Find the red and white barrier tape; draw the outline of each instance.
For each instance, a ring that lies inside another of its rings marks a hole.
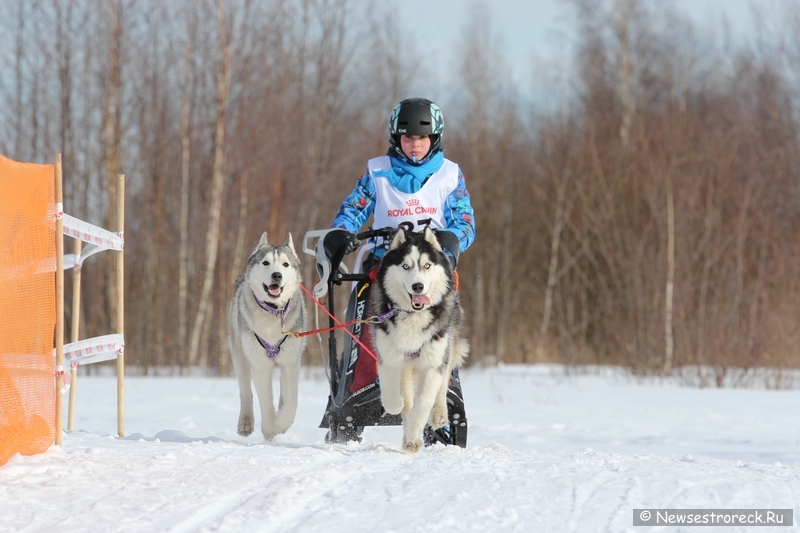
[[[124,237],[122,233],[116,233],[112,232],[78,219],[67,214],[63,214],[63,234],[76,238],[88,243],[107,249],[123,251],[124,247]]]
[[[124,352],[124,336],[121,334],[112,334],[83,340],[77,342],[64,345],[64,359],[74,367],[80,364],[89,364],[114,359]]]
[[[72,376],[71,372],[66,372],[63,366],[59,365],[56,368],[55,373],[56,377],[63,377],[63,385],[60,391],[61,395],[65,393],[69,390],[71,384]]]

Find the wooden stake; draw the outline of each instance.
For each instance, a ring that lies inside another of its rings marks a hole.
[[[82,250],[82,241],[79,239],[74,239],[74,254],[77,262],[73,268],[73,275],[72,290],[73,290],[72,301],[71,342],[76,342],[80,339],[79,332],[81,281],[81,269],[78,263]],[[76,398],[77,378],[78,372],[76,366],[71,369],[71,381],[68,412],[68,430],[74,431],[74,419]]]
[[[119,437],[124,437],[124,347],[117,356],[117,403],[118,433]],[[118,297],[117,306],[117,333],[122,334],[124,340],[124,251],[120,251],[117,260],[117,293]],[[124,236],[124,211],[125,179],[124,175],[118,175],[117,199],[118,207],[118,229],[120,236]]]
[[[55,404],[55,445],[62,446],[63,418],[63,404],[61,391],[64,385],[63,369],[64,359],[64,291],[63,222],[60,215],[63,210],[62,174],[61,155],[59,152],[55,157],[55,187],[56,221],[55,235],[56,245],[56,325],[55,330],[56,352]]]

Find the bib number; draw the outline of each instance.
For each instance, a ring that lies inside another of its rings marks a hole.
[[[429,226],[432,221],[431,217],[430,218],[422,219],[416,221],[416,225],[412,222],[408,221],[404,221],[398,224],[398,228],[402,228],[408,232],[415,232],[415,227],[419,227],[424,228],[425,226]]]

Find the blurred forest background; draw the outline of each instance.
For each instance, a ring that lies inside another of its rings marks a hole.
[[[782,2],[768,39],[752,39],[753,44],[708,50],[697,27],[657,3],[632,0],[574,1],[577,43],[573,67],[557,105],[537,106],[504,83],[496,32],[479,6],[459,42],[458,78],[446,81],[457,96],[447,101],[414,90],[416,67],[426,57],[387,23],[389,5],[358,0],[73,0],[0,0],[0,152],[14,160],[47,163],[63,153],[65,212],[103,227],[114,230],[116,174],[126,174],[126,362],[150,373],[202,366],[229,375],[225,313],[234,281],[263,230],[278,243],[291,231],[298,253],[306,230],[327,228],[340,203],[363,172],[368,158],[386,153],[389,111],[402,98],[424,95],[440,104],[445,116],[445,155],[462,166],[476,213],[477,240],[458,265],[472,351],[470,361],[623,365],[643,374],[702,367],[702,384],[720,383],[733,370],[800,367],[800,82],[800,3]],[[83,268],[81,332],[85,338],[114,331],[113,256],[108,252],[91,258]],[[310,342],[305,364],[321,364],[318,342]],[[302,256],[306,284],[316,279],[310,257]]]

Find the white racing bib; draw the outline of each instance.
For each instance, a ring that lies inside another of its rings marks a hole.
[[[390,227],[395,228],[403,226],[414,231],[419,231],[427,225],[434,229],[446,228],[445,211],[447,197],[458,187],[459,166],[445,158],[440,169],[431,175],[419,191],[415,193],[404,193],[394,188],[385,176],[376,175],[376,171],[388,171],[391,167],[390,156],[382,156],[368,161],[368,170],[376,188],[376,195],[374,213],[374,228]]]

